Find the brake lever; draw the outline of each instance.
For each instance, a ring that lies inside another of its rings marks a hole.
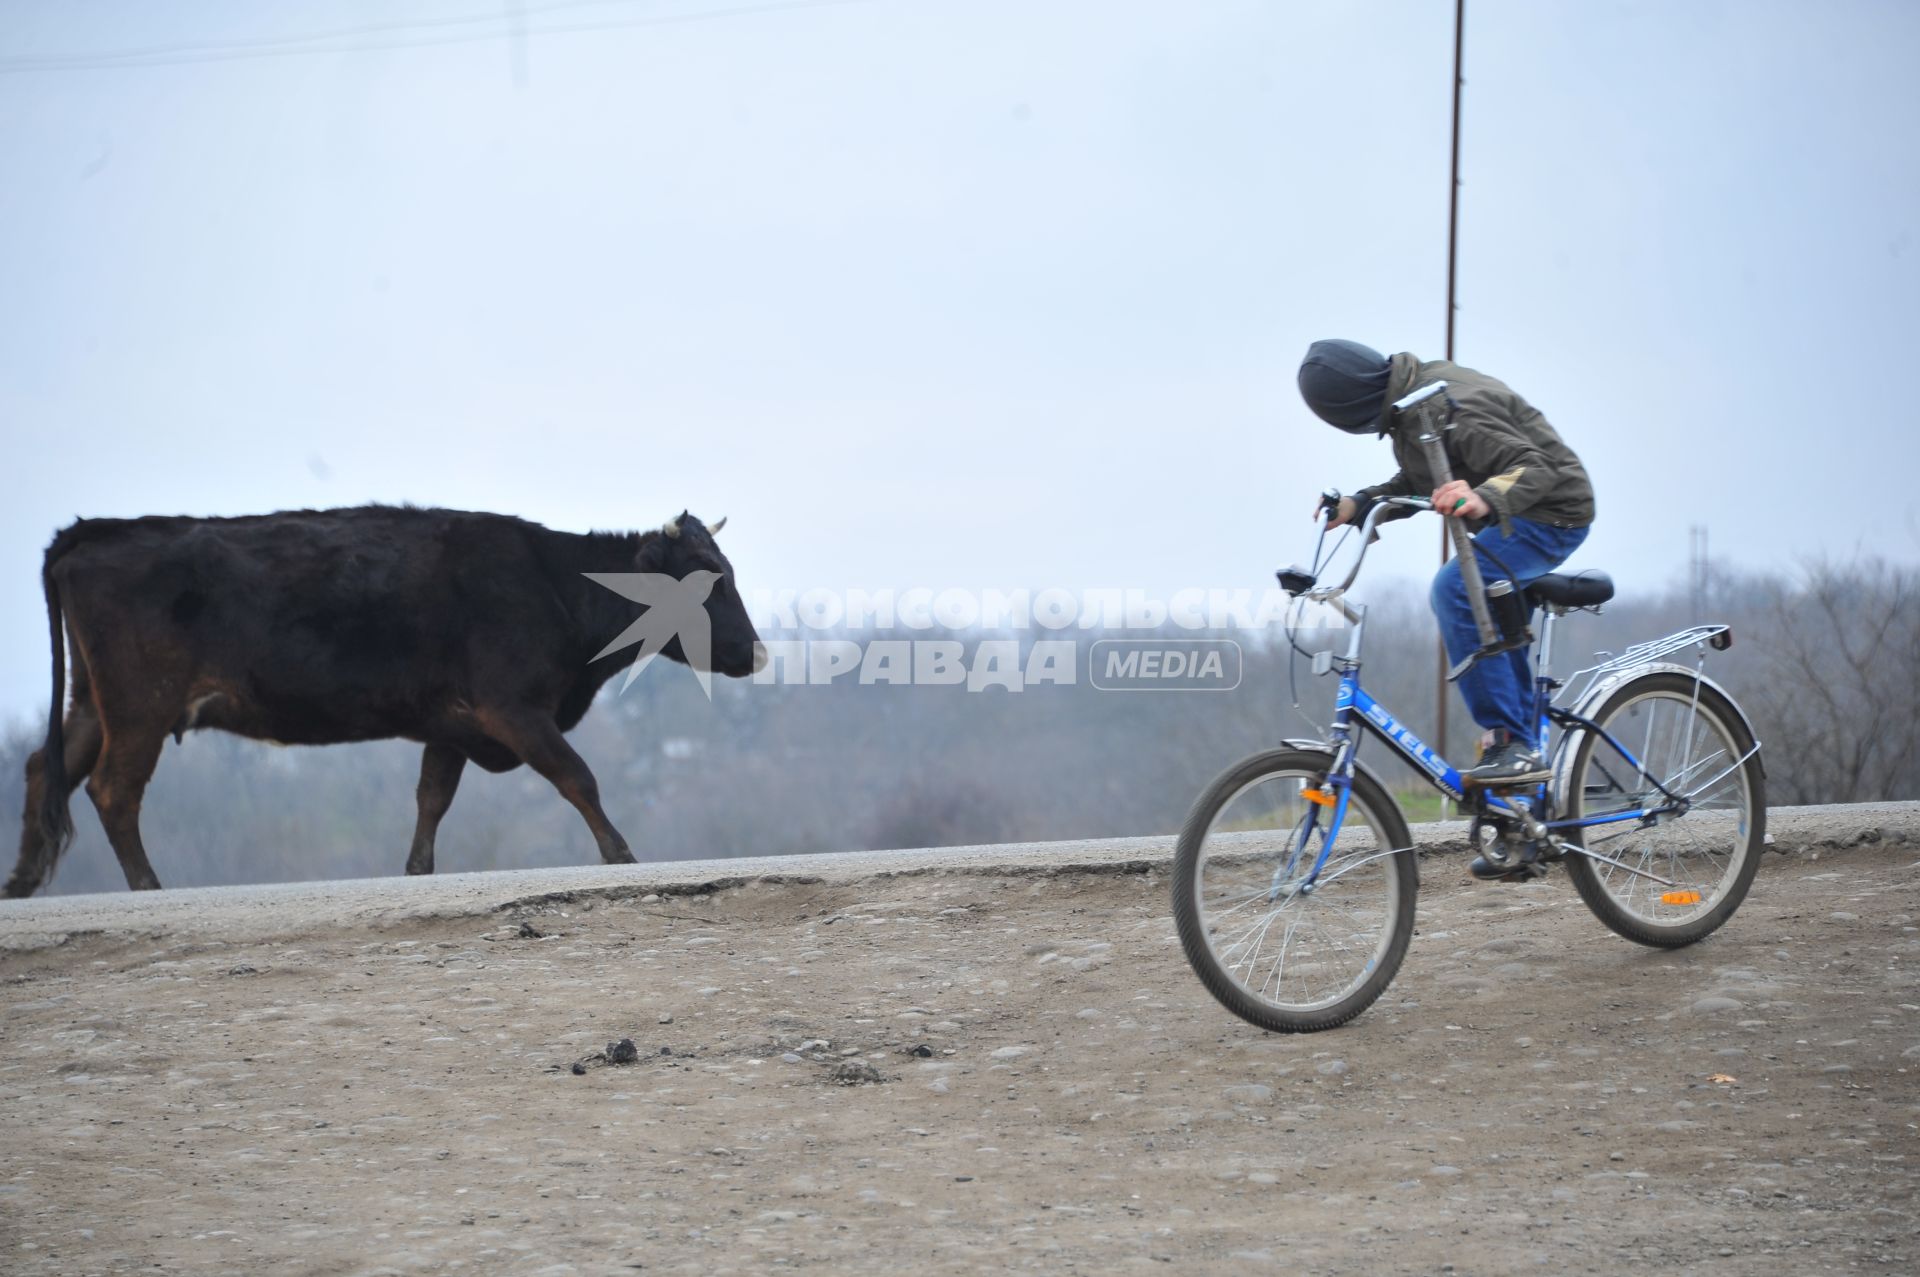
[[[1337,512],[1342,495],[1337,489],[1326,489],[1321,495],[1321,500],[1315,511],[1316,516],[1327,515],[1318,519],[1319,528],[1311,568],[1304,568],[1296,564],[1276,571],[1276,579],[1283,591],[1297,597],[1316,587],[1326,537],[1331,528],[1331,514]]]

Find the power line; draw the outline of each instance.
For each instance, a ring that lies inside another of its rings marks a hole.
[[[121,61],[175,55],[271,48],[397,32],[504,22],[509,16],[496,9],[487,13],[362,24],[296,35],[201,41],[75,54],[49,54],[40,58],[0,59],[0,63],[46,61]],[[527,7],[521,11],[526,15],[635,2],[635,0],[555,0],[551,3]]]
[[[872,3],[876,0],[785,0],[684,13],[525,26],[516,31],[512,17],[504,11],[415,21],[372,24],[300,35],[219,42],[189,43],[93,53],[0,59],[0,76],[47,71],[100,70],[183,65],[329,53],[353,53],[477,43],[508,38],[683,25],[765,14]],[[631,2],[627,0],[556,0],[548,4],[524,7],[520,12],[525,18],[558,11]],[[491,25],[493,29],[412,38],[362,40],[356,43],[330,43],[371,35],[393,35],[472,25]]]

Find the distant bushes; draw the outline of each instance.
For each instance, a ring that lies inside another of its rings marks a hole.
[[[622,697],[607,693],[572,738],[598,772],[607,809],[642,859],[675,859],[1171,832],[1200,786],[1231,759],[1289,736],[1317,735],[1331,704],[1331,679],[1315,680],[1302,659],[1293,671],[1305,718],[1292,712],[1287,645],[1279,632],[1235,635],[1246,651],[1246,676],[1232,693],[1124,694],[1078,684],[970,693],[955,687],[753,685],[717,679],[710,705],[684,670],[658,662]],[[1791,576],[1718,575],[1703,610],[1736,626],[1736,647],[1708,664],[1752,714],[1765,747],[1770,799],[1781,804],[1920,798],[1920,586],[1912,570],[1869,561],[1815,564]],[[168,749],[146,799],[144,826],[155,869],[168,886],[395,874],[401,871],[411,830],[419,748],[403,743],[288,750],[209,733]],[[597,855],[581,821],[544,781],[524,770],[496,777],[470,767],[438,843],[442,871],[594,862]],[[1415,730],[1432,739],[1435,633],[1420,590],[1372,589],[1366,682]],[[1558,672],[1571,672],[1588,652],[1662,634],[1689,623],[1692,600],[1675,594],[1614,603],[1602,617],[1574,616],[1560,629]],[[125,882],[84,796],[74,796],[78,839],[53,890],[121,889]],[[11,818],[20,811],[23,761],[41,737],[38,724],[0,742],[0,801]],[[1448,747],[1456,761],[1470,756],[1474,730],[1456,699]],[[1366,756],[1413,783],[1376,743]]]

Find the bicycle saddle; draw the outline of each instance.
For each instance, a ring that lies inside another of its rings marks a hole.
[[[1527,587],[1525,594],[1530,604],[1537,606],[1548,604],[1572,608],[1597,606],[1611,599],[1615,591],[1611,578],[1602,571],[1591,569],[1575,573],[1549,573],[1540,577]]]

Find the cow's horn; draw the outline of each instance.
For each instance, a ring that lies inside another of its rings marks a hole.
[[[716,535],[720,532],[727,522],[727,517],[724,516],[708,528],[709,534]]]
[[[670,538],[678,538],[681,533],[680,521],[677,518],[668,522],[662,526],[661,531],[664,535]]]

